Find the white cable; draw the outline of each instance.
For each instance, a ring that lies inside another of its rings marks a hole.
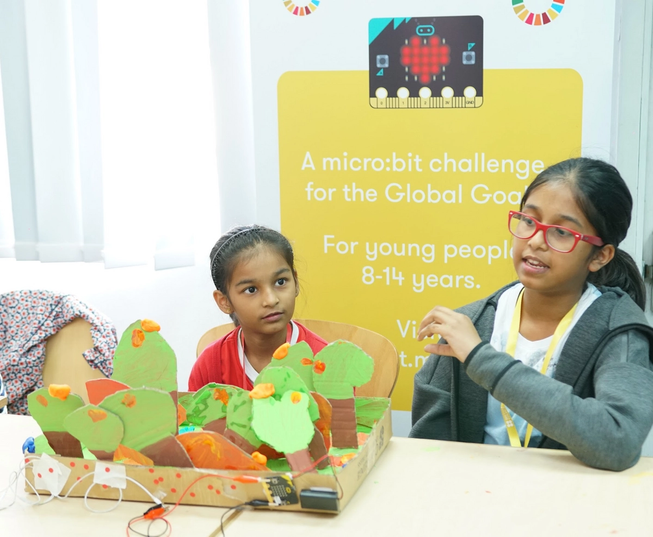
[[[8,486],[0,492],[0,505],[5,498],[8,492],[13,489],[14,496],[12,502],[5,506],[0,506],[0,511],[8,508],[15,504],[17,499],[29,505],[34,506],[44,505],[55,499],[64,500],[68,499],[71,493],[76,486],[89,476],[94,476],[93,472],[88,473],[81,477],[73,484],[65,495],[52,494],[44,500],[41,500],[42,497],[31,482],[27,478],[25,481],[37,498],[34,503],[18,495],[18,482],[19,478],[24,472],[28,465],[32,463],[32,459],[37,457],[32,456],[27,463],[20,463],[18,470],[10,474]],[[86,491],[84,495],[84,505],[88,511],[99,514],[111,512],[119,506],[123,497],[122,489],[118,488],[119,493],[119,497],[116,503],[110,508],[106,510],[96,510],[91,508],[88,503],[88,496],[92,488],[98,483],[93,483]],[[152,494],[145,486],[131,477],[125,476],[126,480],[130,481],[142,489],[153,501],[156,505],[163,506],[163,502]]]
[[[87,490],[84,496],[84,503],[86,508],[90,511],[97,514],[101,514],[110,512],[117,508],[120,504],[123,496],[122,489],[118,489],[119,491],[119,497],[117,502],[110,508],[106,510],[95,510],[91,508],[88,504],[88,494],[97,483],[93,483]],[[67,499],[67,494],[66,497]]]
[[[25,480],[37,497],[37,502],[31,502],[18,496],[18,481],[20,476],[24,471],[28,464],[31,463],[31,459],[26,463],[21,463],[17,472],[12,472],[9,477],[9,484],[2,492],[2,497],[0,497],[0,503],[4,500],[7,494],[13,487],[14,497],[12,501],[8,505],[0,507],[0,511],[11,507],[17,499],[29,505],[38,505],[40,502],[40,495],[29,481]]]
[[[144,491],[148,494],[153,501],[160,506],[163,506],[163,502],[159,499],[155,497],[152,493],[139,482],[130,477],[126,476],[125,475],[125,479],[130,481],[137,485],[138,486]]]

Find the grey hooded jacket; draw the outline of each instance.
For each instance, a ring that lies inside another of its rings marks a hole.
[[[624,470],[639,460],[642,445],[653,424],[653,331],[641,309],[621,289],[601,287],[602,296],[595,300],[574,326],[561,353],[554,378],[548,377],[512,358],[509,354],[497,351],[488,343],[492,333],[498,298],[514,282],[485,299],[473,303],[456,310],[469,316],[483,341],[470,354],[463,365],[453,357],[431,355],[415,377],[411,437],[483,443],[487,408],[488,392],[543,433],[538,448],[569,449],[577,458],[590,466],[614,470]]]

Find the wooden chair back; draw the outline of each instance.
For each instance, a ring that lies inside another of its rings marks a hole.
[[[92,368],[81,353],[93,347],[93,342],[91,334],[91,325],[83,319],[77,318],[65,326],[55,334],[49,337],[46,342],[45,360],[42,373],[44,385],[57,384],[68,384],[71,388],[71,392],[77,394],[88,404],[88,398],[85,385],[87,380],[98,378],[106,378],[100,370]]]
[[[364,328],[349,324],[331,321],[307,319],[297,319],[295,320],[323,338],[329,343],[339,339],[350,341],[358,346],[374,359],[374,372],[371,380],[366,384],[356,389],[356,394],[360,396],[375,397],[390,397],[395,386],[399,370],[399,359],[397,351],[392,342],[380,334]],[[202,335],[196,349],[197,357],[211,343],[224,336],[234,328],[233,322],[213,327]]]

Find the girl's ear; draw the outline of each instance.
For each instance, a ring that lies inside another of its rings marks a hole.
[[[590,262],[589,267],[588,266],[590,272],[596,272],[606,265],[614,258],[615,250],[614,245],[609,244],[600,248],[595,254]]]
[[[294,271],[293,274],[295,285],[296,290],[295,292],[295,296],[296,298],[299,294],[300,289],[299,288],[298,276],[296,271]]]
[[[229,316],[233,312],[233,308],[229,300],[228,296],[224,294],[218,290],[213,291],[213,296],[216,303],[221,311]]]

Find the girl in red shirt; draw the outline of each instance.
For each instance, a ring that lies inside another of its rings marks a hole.
[[[314,354],[327,345],[326,341],[300,324],[291,320],[295,306],[295,299],[299,292],[292,247],[287,239],[281,234],[263,226],[253,225],[233,228],[218,240],[210,254],[212,278],[216,287],[213,297],[221,311],[231,316],[237,328],[207,347],[194,364],[189,380],[189,390],[196,391],[210,382],[229,384],[251,390],[257,375],[270,361],[275,350],[285,342],[293,344],[299,341],[307,341]]]

